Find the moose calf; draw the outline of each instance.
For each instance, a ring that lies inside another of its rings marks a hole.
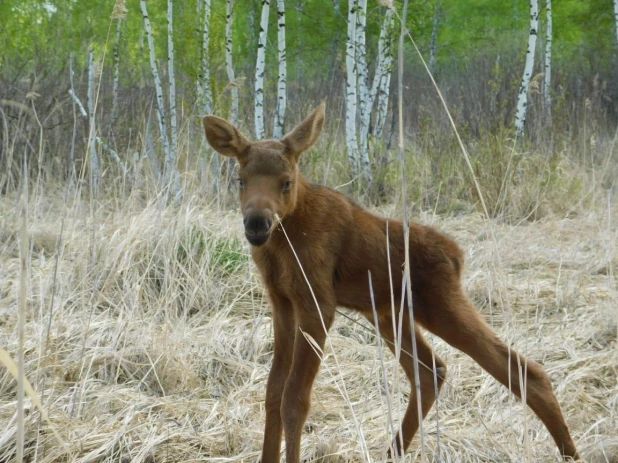
[[[285,436],[287,463],[299,463],[301,435],[309,409],[311,388],[320,365],[320,358],[302,333],[309,334],[322,349],[331,323],[338,305],[358,311],[372,324],[374,320],[368,277],[370,271],[380,333],[394,353],[397,331],[402,330],[401,345],[410,352],[413,340],[407,306],[401,321],[391,319],[391,275],[396,308],[401,304],[403,266],[405,261],[404,232],[402,222],[379,217],[364,210],[349,198],[329,188],[310,184],[298,170],[299,156],[314,144],[323,126],[325,109],[322,105],[280,140],[249,141],[229,122],[214,116],[206,116],[203,121],[207,140],[214,149],[223,155],[236,158],[240,165],[238,177],[245,235],[251,246],[252,256],[260,272],[271,301],[274,330],[274,357],[266,392],[266,417],[262,463],[279,462],[282,432]],[[466,296],[460,282],[464,254],[450,238],[429,227],[411,224],[409,238],[409,254],[414,320],[420,325],[470,356],[495,378],[521,398],[520,384],[526,384],[525,396],[527,403],[546,426],[564,457],[578,458],[578,453],[547,375],[537,363],[523,358],[501,341],[486,323]],[[435,372],[432,368],[434,354],[420,331],[416,329],[422,416],[426,415],[434,403],[436,389],[441,388],[446,372],[445,363],[435,355]],[[412,386],[408,408],[392,448],[399,456],[405,452],[419,426],[416,392]],[[399,360],[409,380],[414,385],[414,361],[411,355],[402,354]],[[521,381],[518,361],[527,375]]]

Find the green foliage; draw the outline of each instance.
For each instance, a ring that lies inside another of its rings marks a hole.
[[[234,239],[216,241],[211,250],[211,267],[219,269],[223,274],[228,275],[236,273],[246,266],[248,262],[248,255],[241,243],[237,238],[232,238]]]
[[[556,1],[553,10],[554,16],[556,47],[560,57],[564,59],[571,59],[575,58],[579,61],[583,61],[582,51],[594,50],[594,56],[589,56],[590,64],[597,64],[602,63],[602,58],[608,58],[608,53],[615,53],[615,26],[611,2],[600,0],[577,1],[573,0],[567,1]]]
[[[195,226],[189,228],[179,240],[176,255],[179,265],[188,265],[193,262],[199,265],[205,265],[212,271],[222,276],[230,275],[238,272],[248,261],[248,255],[240,242],[237,238],[225,239],[215,239],[205,234],[203,230]]]
[[[445,0],[443,4],[443,19],[439,39],[440,48],[439,58],[445,60],[488,53],[493,54],[511,46],[516,39],[523,54],[528,34],[529,24],[529,2],[525,0],[504,1],[496,0]],[[574,59],[583,62],[582,50],[594,50],[593,56],[589,57],[594,63],[601,63],[603,59],[607,60],[609,53],[614,53],[615,35],[615,27],[611,2],[604,0],[555,0],[552,5],[554,45],[553,56],[554,60],[560,62],[569,62]],[[540,10],[540,24],[539,39],[543,43],[545,22],[545,5],[542,0],[539,4]]]
[[[77,58],[77,70],[84,67],[87,47],[94,46],[99,61],[105,51],[109,59],[113,42],[113,25],[110,16],[114,2],[97,2],[42,0],[4,0],[0,5],[3,27],[0,31],[0,63],[4,74],[49,71],[50,65],[59,70],[66,68],[70,52]],[[529,20],[528,2],[524,0],[429,0],[425,2],[411,2],[407,25],[423,51],[427,54],[436,6],[440,5],[440,19],[438,60],[443,64],[495,53],[514,46],[524,52]],[[307,81],[323,80],[332,74],[333,70],[343,68],[346,33],[347,2],[341,0],[339,14],[335,11],[332,0],[288,0],[286,4],[288,73],[290,89],[305,89]],[[554,3],[554,60],[570,62],[574,59],[584,67],[607,66],[615,44],[612,7],[606,0],[562,0]],[[193,91],[200,57],[202,18],[198,16],[197,0],[184,2],[176,1],[174,7],[176,61],[179,74],[187,79],[185,91]],[[234,9],[234,56],[238,77],[247,84],[253,77],[261,7],[261,2],[237,0]],[[139,0],[127,0],[128,14],[125,21],[121,53],[123,78],[133,83],[149,61]],[[210,54],[215,99],[221,95],[227,84],[224,71],[225,0],[212,0]],[[148,10],[155,37],[158,59],[162,66],[167,55],[166,1],[148,2]],[[369,2],[367,28],[369,62],[375,57],[380,24],[386,9],[377,2]],[[267,51],[267,69],[275,69],[277,54],[276,5],[274,1],[271,6]],[[276,71],[266,75],[267,89],[275,89]],[[417,62],[409,47],[408,62]],[[544,24],[544,11],[541,11],[541,24]],[[402,1],[395,3],[400,12]]]
[[[470,154],[491,214],[508,217],[525,216],[561,198],[578,193],[583,185],[562,154],[557,161],[550,146],[557,140],[570,148],[568,155],[587,153],[594,137],[614,132],[618,114],[615,69],[617,51],[612,4],[607,0],[554,0],[553,121],[550,127],[544,122],[541,66],[537,61],[530,98],[526,145],[513,150],[508,128],[512,126],[516,93],[520,83],[529,26],[528,0],[430,0],[410,3],[407,26],[424,56],[428,57],[435,12],[440,10],[436,78]],[[17,185],[20,172],[18,156],[28,157],[33,172],[69,172],[73,168],[49,170],[49,164],[68,162],[67,148],[76,140],[77,165],[84,159],[83,139],[87,123],[78,117],[75,139],[71,138],[74,121],[72,104],[67,94],[69,55],[74,56],[75,88],[84,104],[87,50],[94,47],[100,77],[97,129],[127,164],[138,155],[140,165],[161,155],[156,129],[148,48],[139,0],[126,0],[128,14],[123,21],[120,48],[120,117],[116,127],[110,127],[111,77],[116,21],[109,18],[115,1],[41,0],[4,0],[0,2],[0,92],[3,101],[18,102],[7,109],[10,133],[21,139],[14,146],[15,158],[6,168],[0,155],[0,169],[13,175],[7,185]],[[347,159],[340,136],[343,131],[345,45],[348,1],[340,0],[338,13],[332,0],[286,0],[288,79],[288,128],[317,103],[327,99],[329,113],[322,148],[304,155],[301,168],[315,181],[345,188],[350,182]],[[414,204],[444,212],[467,210],[479,200],[443,109],[409,40],[405,43],[404,122],[409,149],[406,157],[408,188]],[[194,120],[196,83],[202,50],[202,18],[198,13],[198,0],[174,1],[174,34],[178,109],[181,123],[180,164],[207,167],[202,129]],[[261,5],[259,0],[236,0],[233,15],[234,65],[240,96],[239,126],[251,134],[253,85]],[[246,258],[236,241],[214,240],[193,229],[168,254],[184,265],[193,261],[223,273],[237,271]],[[231,89],[225,71],[225,0],[212,0],[209,53],[215,112],[225,118]],[[379,201],[395,199],[400,187],[400,164],[388,147],[394,136],[395,118],[389,117],[384,140],[373,140],[371,153],[376,181],[373,190],[361,193]],[[277,73],[277,10],[272,0],[266,49],[265,104],[267,131],[271,129]],[[167,1],[148,1],[159,69],[167,98]],[[367,53],[372,77],[384,7],[374,0],[370,1],[367,14]],[[39,137],[39,126],[32,119],[24,129],[17,109],[32,106],[26,97],[38,93],[32,100],[44,127],[44,153],[31,152]],[[545,3],[541,0],[539,52],[544,45]],[[109,176],[118,170],[114,160],[104,154],[105,173]],[[210,182],[211,170],[199,177],[199,181]],[[400,25],[396,21],[392,34],[397,37]],[[396,0],[397,11],[401,13],[402,0]],[[352,183],[348,191],[357,196]],[[7,139],[0,130],[0,142]],[[544,142],[543,150],[534,144]]]

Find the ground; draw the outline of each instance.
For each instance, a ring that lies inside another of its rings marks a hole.
[[[272,329],[268,303],[241,233],[241,217],[237,211],[223,212],[213,203],[195,195],[174,206],[130,196],[126,201],[108,200],[94,206],[87,201],[62,201],[63,194],[34,194],[30,201],[28,232],[30,254],[27,277],[21,273],[19,256],[20,222],[17,197],[0,197],[0,343],[14,361],[18,359],[18,300],[21,277],[27,284],[24,370],[50,417],[46,424],[33,402],[26,400],[25,454],[28,461],[123,462],[258,461],[264,417],[264,390],[272,355]],[[467,291],[499,335],[523,354],[544,364],[582,456],[590,462],[618,462],[618,347],[616,337],[618,309],[616,208],[600,206],[597,210],[569,214],[568,218],[549,215],[538,221],[508,224],[469,214],[449,218],[415,212],[415,220],[435,226],[454,237],[465,251],[467,264],[463,279]],[[354,321],[339,315],[327,344],[324,362],[313,392],[311,412],[303,438],[303,458],[308,461],[345,462],[383,461],[392,430],[389,407],[397,424],[407,400],[409,385],[388,350],[380,349],[371,328],[352,313]],[[470,462],[559,461],[557,449],[537,417],[467,357],[430,336],[437,353],[448,363],[448,379],[437,406],[424,421],[423,442],[417,437],[405,461],[419,461],[422,447],[428,461]],[[17,386],[9,372],[0,368],[0,462],[15,460]],[[396,209],[388,207],[379,212],[396,216]],[[65,445],[58,443],[50,429],[55,428]]]

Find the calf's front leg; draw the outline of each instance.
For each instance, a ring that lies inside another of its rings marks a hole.
[[[265,405],[266,417],[261,463],[278,463],[280,459],[280,451],[282,434],[281,407],[281,401],[286,381],[292,361],[296,327],[296,322],[291,302],[273,291],[269,291],[272,307],[272,313],[274,332],[274,357],[267,384]]]
[[[286,445],[286,463],[300,463],[300,446],[303,427],[309,410],[312,385],[320,367],[321,357],[307,337],[311,337],[320,350],[323,349],[328,331],[333,321],[336,304],[334,300],[330,302],[323,302],[318,309],[313,302],[295,306],[298,325],[295,339],[292,365],[285,386],[281,405],[281,409]],[[322,320],[318,311],[322,312]]]

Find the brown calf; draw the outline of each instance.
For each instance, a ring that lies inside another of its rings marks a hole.
[[[327,330],[332,325],[337,305],[357,310],[373,323],[372,301],[368,283],[368,271],[371,275],[380,332],[394,353],[397,329],[402,331],[401,346],[412,346],[412,336],[407,309],[401,326],[391,315],[391,291],[386,244],[388,238],[395,307],[399,307],[402,290],[402,275],[405,258],[403,226],[401,222],[378,217],[364,210],[347,197],[326,187],[310,184],[297,169],[299,156],[316,142],[324,122],[323,104],[281,140],[249,141],[230,123],[214,116],[206,116],[203,121],[208,142],[218,153],[236,158],[240,165],[239,175],[240,197],[246,238],[252,245],[252,255],[270,295],[274,329],[274,357],[266,392],[266,418],[262,463],[279,462],[282,431],[285,435],[287,463],[299,463],[301,434],[309,410],[311,388],[320,365],[320,358],[302,333],[310,335],[320,347],[324,346]],[[525,398],[527,403],[546,426],[564,457],[579,457],[547,375],[538,364],[519,355],[496,336],[466,296],[460,282],[464,254],[451,239],[429,227],[413,224],[410,228],[410,261],[415,321],[453,346],[469,355],[500,382],[521,398],[518,362],[527,369]],[[446,365],[433,351],[416,328],[417,356],[420,364],[419,377],[423,418],[428,413],[446,374]],[[393,448],[399,456],[405,452],[419,426],[416,393],[412,386],[409,404]],[[410,382],[414,383],[414,361],[410,355],[401,355],[400,362]],[[316,301],[296,259],[301,263],[319,306]],[[436,370],[432,370],[434,355]]]

